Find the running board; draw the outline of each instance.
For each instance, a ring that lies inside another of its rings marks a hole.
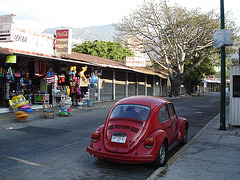
[[[169,147],[168,151],[170,151],[182,142],[183,141],[181,141],[178,139],[176,139],[174,143]]]

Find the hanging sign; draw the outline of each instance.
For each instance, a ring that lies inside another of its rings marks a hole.
[[[146,59],[145,58],[137,57],[126,57],[126,66],[132,66],[145,67],[146,65]]]
[[[14,21],[14,19],[15,15],[11,14],[9,15],[0,16],[0,42],[9,42],[13,39],[11,39],[12,35],[12,33],[11,35],[13,27]]]
[[[232,46],[233,45],[232,42],[232,38],[231,34],[232,30],[230,29],[222,29],[220,30],[213,30],[213,38],[215,46],[215,48],[228,46]]]
[[[56,30],[56,54],[71,54],[72,46],[72,30],[70,29],[65,29],[63,30]]]
[[[16,55],[10,55],[6,57],[6,63],[16,63]]]

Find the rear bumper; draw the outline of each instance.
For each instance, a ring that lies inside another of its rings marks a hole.
[[[141,163],[149,163],[154,161],[154,159],[153,155],[146,155],[128,154],[121,154],[117,153],[105,152],[91,148],[92,147],[87,146],[87,147],[86,151],[92,155],[93,156],[99,159],[108,159],[106,160],[117,162],[130,164]]]

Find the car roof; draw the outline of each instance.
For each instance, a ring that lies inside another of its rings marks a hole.
[[[157,105],[163,104],[167,102],[171,102],[170,101],[164,98],[153,96],[130,96],[132,97],[128,97],[120,100],[114,105],[127,104],[136,104],[148,106],[151,108],[153,108]]]

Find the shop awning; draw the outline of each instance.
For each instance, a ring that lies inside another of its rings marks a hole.
[[[13,53],[5,49],[0,47],[0,54],[7,55],[12,55]]]
[[[216,83],[220,84],[222,82],[219,80],[214,80],[206,79],[201,81],[203,82],[201,83]]]
[[[168,73],[155,68],[149,67],[130,67],[125,65],[125,62],[118,61],[110,59],[94,56],[81,53],[73,52],[70,54],[61,55],[61,57],[60,58],[56,57],[45,56],[39,55],[30,54],[18,52],[14,52],[17,56],[17,54],[25,56],[34,57],[48,60],[52,60],[70,63],[74,63],[84,65],[94,66],[99,67],[117,69],[129,71],[137,72],[145,74],[154,75],[158,76],[163,79],[168,79]],[[1,48],[1,49],[5,50],[4,52],[13,54],[13,53],[5,49]]]

